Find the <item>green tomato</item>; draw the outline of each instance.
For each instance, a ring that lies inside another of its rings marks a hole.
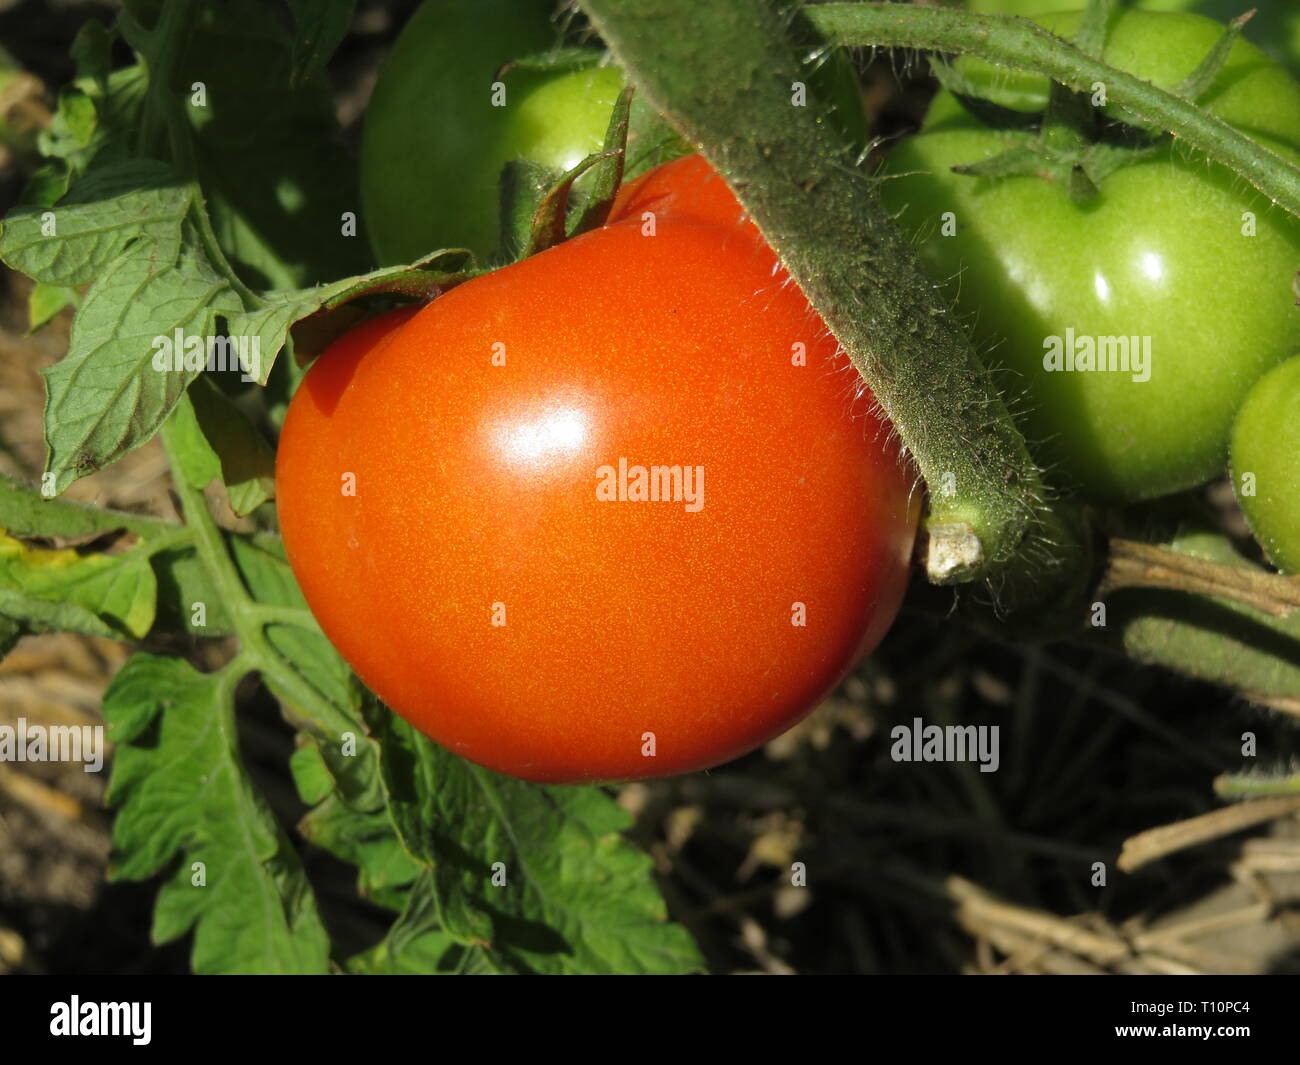
[[[380,264],[408,263],[438,248],[467,247],[483,261],[500,247],[500,175],[505,164],[523,157],[563,172],[602,148],[614,105],[625,83],[621,70],[607,66],[564,72],[509,70],[500,80],[505,90],[504,107],[492,91],[498,70],[511,60],[544,53],[558,42],[550,16],[556,0],[426,0],[403,30],[384,65],[366,113],[361,154],[361,203],[371,245]],[[861,150],[870,138],[856,69],[845,53],[837,50],[817,62],[806,77],[815,104],[842,135]],[[691,149],[638,95],[632,102],[626,176],[632,177]]]
[[[1268,0],[1257,5],[1256,13],[1245,28],[1244,34],[1277,60],[1286,64],[1294,72],[1300,72],[1300,7],[1291,0]],[[1129,6],[1149,11],[1194,13],[1210,17],[1225,23],[1249,9],[1251,5],[1240,0],[1131,0]],[[1049,13],[1081,10],[1084,5],[1080,0],[968,0],[967,6],[971,11],[982,13],[1036,16]]]
[[[499,176],[506,162],[526,157],[558,170],[567,170],[601,147],[624,78],[615,67],[599,67],[562,73],[512,70],[500,78],[505,98],[493,89],[499,69],[509,61],[545,52],[558,42],[551,20],[552,0],[427,0],[404,28],[382,69],[366,114],[361,154],[361,200],[371,243],[380,264],[406,263],[439,248],[466,247],[483,260],[499,246]]]
[[[1185,490],[1211,478],[1224,467],[1232,417],[1253,382],[1300,346],[1300,321],[1290,284],[1300,264],[1300,221],[1272,206],[1227,169],[1173,145],[1109,175],[1094,201],[1076,206],[1060,183],[1035,176],[979,178],[954,174],[950,167],[991,158],[1007,148],[1007,136],[975,122],[950,95],[941,94],[920,134],[902,143],[889,158],[881,195],[917,239],[919,255],[948,291],[1012,394],[1032,447],[1057,480],[1095,501],[1133,501]],[[1300,85],[1248,43],[1239,40],[1208,99],[1210,111],[1292,159],[1300,159]],[[1223,29],[1200,16],[1128,12],[1116,19],[1104,58],[1162,86],[1172,86],[1197,67]],[[1056,32],[1071,33],[1078,14],[1042,19]],[[1034,85],[1008,78],[1009,96],[1023,103]]]
[[[1293,357],[1263,376],[1250,391],[1234,422],[1231,443],[1231,466],[1235,491],[1255,536],[1269,558],[1283,573],[1300,574],[1300,357]]]

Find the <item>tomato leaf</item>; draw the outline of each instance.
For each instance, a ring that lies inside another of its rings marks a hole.
[[[81,554],[70,548],[52,549],[29,546],[12,537],[0,533],[0,612],[14,620],[35,621],[38,625],[111,637],[144,636],[153,624],[156,596],[156,581],[146,553],[138,549],[119,555]]]
[[[0,476],[0,526],[17,538],[82,539],[124,530],[137,534],[141,542],[122,553],[101,557],[118,567],[137,566],[141,557],[147,559],[156,585],[156,606],[151,630],[216,637],[230,634],[230,621],[205,569],[196,558],[185,527],[158,519],[58,500],[44,499],[30,487]],[[13,580],[2,612],[26,631],[43,631],[49,627],[118,637],[122,633],[111,618],[99,618],[93,603],[85,601],[86,586],[70,582],[44,584],[43,599],[32,596],[30,587],[20,596],[18,580]],[[196,624],[193,609],[198,602],[206,605],[202,626]],[[148,578],[132,568],[129,572],[147,589]]]
[[[75,302],[75,290],[69,287],[37,283],[31,289],[28,299],[28,308],[29,320],[28,335],[34,333],[56,316],[63,308]]]
[[[325,297],[316,304],[320,308],[332,310],[363,296],[384,293],[393,293],[429,300],[445,290],[479,275],[483,271],[475,265],[473,254],[465,249],[440,249],[406,266],[387,267],[325,287]]]
[[[425,870],[418,878],[407,895],[404,908],[384,939],[369,952],[349,961],[349,968],[356,972],[387,973],[440,973],[464,975],[500,975],[512,972],[485,941],[472,938],[468,941],[444,930],[440,923],[445,919],[431,871]]]
[[[270,446],[245,413],[221,392],[206,375],[193,382],[189,392],[197,425],[219,460],[221,479],[226,488],[231,508],[236,515],[242,516],[250,513],[274,495],[274,454]]]
[[[77,77],[93,80],[102,88],[106,88],[111,62],[112,32],[99,22],[89,20],[82,25],[72,43],[70,53],[76,66]]]
[[[0,230],[0,257],[10,266],[47,285],[78,286],[94,283],[102,270],[128,250],[161,266],[174,262],[180,253],[183,220],[190,206],[192,190],[176,181],[168,166],[144,159],[108,165],[87,175],[55,208],[22,207],[9,214]]]
[[[702,962],[685,928],[667,921],[662,900],[649,875],[651,859],[622,837],[632,819],[599,788],[544,787],[492,773],[441,749],[381,705],[366,704],[367,719],[380,747],[382,776],[395,826],[412,857],[432,870],[425,884],[429,892],[416,917],[406,913],[399,932],[406,937],[439,927],[467,946],[483,945],[503,967],[516,972],[561,973],[672,973],[694,971]]]
[[[114,823],[112,876],[117,879],[143,879],[169,871],[154,912],[153,941],[166,942],[194,930],[192,965],[200,973],[324,973],[328,965],[328,940],[294,850],[243,770],[235,741],[231,686],[221,674],[201,674],[181,660],[141,654],[131,658],[110,684],[103,703],[112,741],[117,744],[108,798],[119,809]]]
[[[374,745],[352,739],[344,748],[301,734],[291,764],[295,783],[303,800],[314,806],[297,826],[303,837],[345,862],[357,867],[359,892],[371,901],[397,911],[404,907],[406,890],[420,873],[420,867],[405,851],[388,815],[378,771],[378,756]]]
[[[47,470],[54,475],[53,490],[61,493],[74,479],[105,466],[152,438],[185,390],[205,367],[203,343],[218,333],[216,316],[236,317],[244,308],[227,281],[213,270],[188,234],[175,259],[169,263],[129,247],[93,282],[74,321],[67,356],[44,372],[47,390],[45,421],[48,448]],[[183,362],[170,341],[179,334],[188,340]],[[199,345],[196,358],[187,357],[190,340]],[[170,354],[160,365],[155,359]]]
[[[182,529],[179,525],[157,519],[60,500],[43,499],[33,488],[0,474],[0,526],[19,537],[77,537],[107,532],[118,529],[128,529],[146,539],[168,535]]]
[[[464,975],[494,975],[503,972],[494,962],[490,953],[481,946],[464,947],[448,934],[421,919],[427,911],[427,873],[410,894],[408,907],[394,924],[387,937],[370,950],[350,958],[346,964],[349,973],[370,975],[426,975],[432,973]]]

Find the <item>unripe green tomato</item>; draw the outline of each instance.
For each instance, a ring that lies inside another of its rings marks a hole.
[[[1254,534],[1270,560],[1285,573],[1300,573],[1300,355],[1271,370],[1251,389],[1234,422],[1231,445],[1231,466],[1234,488]]]
[[[564,172],[602,148],[615,102],[624,85],[623,73],[612,65],[565,72],[509,70],[500,78],[505,94],[504,106],[494,106],[493,83],[501,67],[509,61],[544,53],[558,42],[550,16],[556,0],[426,0],[404,29],[384,65],[366,113],[361,155],[361,195],[370,242],[380,265],[406,263],[439,248],[467,247],[482,261],[500,248],[500,175],[505,164],[523,157]],[[861,150],[870,137],[856,70],[846,54],[836,50],[808,70],[812,101],[844,137]],[[632,105],[627,160],[629,177],[691,150],[639,96]]]
[[[505,104],[492,88],[502,65],[546,51],[558,42],[551,20],[552,0],[427,0],[405,26],[383,68],[366,113],[361,154],[361,190],[364,215],[372,247],[380,264],[407,263],[439,248],[468,247],[483,261],[499,246],[499,176],[506,162],[525,157],[565,171],[602,146],[614,103],[623,85],[622,74],[612,66],[560,73],[512,70],[501,76]]]
[[[1123,503],[1193,488],[1223,471],[1234,414],[1255,380],[1300,347],[1300,318],[1290,286],[1300,262],[1300,221],[1272,205],[1231,171],[1173,143],[1108,175],[1094,199],[1079,206],[1060,182],[1035,176],[979,178],[952,173],[953,166],[987,160],[1007,150],[1009,137],[972,119],[950,95],[940,94],[920,134],[901,143],[885,162],[893,177],[881,185],[882,197],[917,240],[920,257],[950,294],[990,361],[1001,368],[1031,445],[1054,479],[1092,500]],[[1213,114],[1294,161],[1300,158],[1300,84],[1246,41],[1238,41],[1206,101]],[[1191,73],[1222,33],[1222,27],[1200,16],[1128,11],[1116,19],[1105,50],[1106,60],[1166,89]],[[988,65],[971,63],[962,71],[981,85],[996,76],[999,102],[1029,108],[1046,103],[1046,80],[994,73]],[[1078,14],[1043,19],[1054,32],[1069,35],[1078,24]],[[1128,348],[1128,369],[1096,369],[1101,356],[1122,362]],[[1062,348],[1078,353],[1078,361],[1050,358]],[[1091,368],[1086,361],[1089,342],[1097,355]],[[1105,109],[1121,118],[1113,101]]]

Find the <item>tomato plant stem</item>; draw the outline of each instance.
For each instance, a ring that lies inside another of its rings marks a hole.
[[[1300,611],[1278,616],[1244,600],[1237,592],[1250,586],[1250,575],[1263,577],[1265,589],[1273,583],[1266,578],[1280,579],[1243,559],[1227,538],[1194,521],[1157,549],[1159,565],[1172,575],[1186,571],[1185,565],[1168,557],[1177,553],[1193,562],[1211,562],[1220,568],[1212,571],[1192,569],[1197,584],[1191,588],[1181,576],[1176,584],[1134,584],[1109,589],[1104,624],[1090,630],[1087,644],[1107,646],[1136,661],[1160,666],[1231,688],[1244,699],[1288,713],[1300,713]],[[1238,570],[1247,576],[1244,581],[1237,581],[1223,570]],[[1138,544],[1132,554],[1142,559],[1148,545]]]
[[[1037,468],[998,391],[950,307],[917,263],[911,247],[879,201],[875,185],[853,165],[853,151],[819,117],[818,107],[797,104],[807,74],[789,42],[785,20],[767,0],[716,0],[705,6],[686,0],[585,0],[583,5],[638,87],[713,162],[848,354],[911,453],[931,491],[924,560],[931,581],[951,584],[989,577],[1003,606],[1056,604],[1077,592],[1079,576],[1087,572],[1082,533],[1073,513],[1052,507]]]
[[[268,624],[291,624],[315,629],[315,623],[308,611],[257,603],[252,599],[213,519],[202,491],[189,477],[175,434],[175,422],[169,419],[160,433],[173,471],[173,480],[198,554],[231,617],[242,650],[234,661],[242,664],[240,675],[259,671],[276,694],[290,702],[294,711],[306,717],[318,730],[335,736],[358,727],[342,707],[335,706],[270,645],[264,630]]]
[[[1258,774],[1226,774],[1219,777],[1214,781],[1215,793],[1224,798],[1254,798],[1272,796],[1291,796],[1300,795],[1300,772],[1286,775]]]
[[[1264,195],[1293,215],[1300,216],[1300,169],[1191,102],[1104,63],[1026,19],[884,3],[811,4],[802,9],[811,23],[833,43],[844,45],[916,48],[951,54],[971,54],[1001,66],[1043,74],[1075,91],[1092,93],[1102,84],[1109,100],[1128,111],[1140,122],[1159,125],[1188,145],[1232,169]]]
[[[1300,579],[1239,566],[1233,566],[1195,557],[1156,545],[1118,538],[1110,541],[1107,567],[1099,588],[1100,595],[1125,587],[1161,588],[1234,600],[1276,617],[1284,617],[1300,607]]]

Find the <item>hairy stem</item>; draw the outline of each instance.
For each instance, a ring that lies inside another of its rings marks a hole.
[[[1208,529],[1194,528],[1155,550],[1171,583],[1181,581],[1184,571],[1200,586],[1192,593],[1149,583],[1113,590],[1105,599],[1104,624],[1092,630],[1091,639],[1141,662],[1157,665],[1228,687],[1246,699],[1286,711],[1300,704],[1300,610],[1279,617],[1261,609],[1246,589],[1272,586],[1279,578],[1242,558],[1225,537]],[[1186,558],[1185,566],[1168,556]]]
[[[1062,598],[1058,588],[1082,571],[1080,535],[1072,518],[1049,507],[1041,478],[1009,413],[951,309],[919,266],[909,245],[879,201],[875,187],[853,164],[850,150],[811,107],[796,105],[791,89],[808,77],[787,38],[787,27],[769,0],[583,0],[584,7],[639,89],[718,169],[846,351],[899,433],[930,488],[926,564],[931,581],[947,584],[992,577],[1008,602],[1031,592],[1036,602]]]
[[[1231,168],[1265,196],[1294,215],[1300,216],[1300,169],[1189,101],[1104,63],[1026,19],[883,3],[812,4],[803,10],[807,18],[830,41],[841,45],[915,48],[953,54],[971,54],[1004,67],[1042,74],[1078,92],[1091,92],[1097,83],[1104,84],[1107,97],[1144,123],[1161,126],[1184,143]]]
[[[229,613],[242,648],[237,659],[244,673],[259,672],[270,685],[293,702],[294,709],[325,734],[337,735],[357,726],[341,708],[334,706],[269,644],[264,630],[268,624],[312,622],[306,611],[277,608],[255,602],[250,595],[212,516],[203,493],[187,476],[178,452],[173,421],[169,420],[163,427],[160,434],[173,471],[173,481],[184,511],[187,528],[192,531],[196,550]]]
[[[1191,556],[1156,545],[1118,538],[1110,541],[1107,567],[1098,592],[1103,596],[1124,587],[1162,588],[1234,600],[1275,617],[1283,617],[1300,608],[1300,578],[1287,577],[1257,569],[1220,563]]]

